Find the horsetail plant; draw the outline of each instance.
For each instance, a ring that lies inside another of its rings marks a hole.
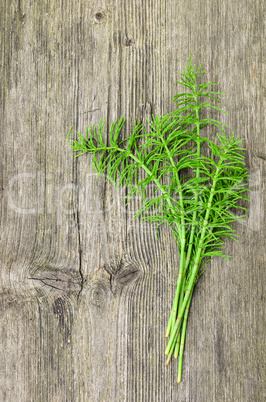
[[[211,100],[221,102],[217,97],[224,94],[210,90],[215,84],[211,82],[200,84],[198,78],[206,71],[201,71],[202,65],[195,71],[196,66],[191,63],[191,54],[185,71],[181,73],[181,81],[176,81],[186,89],[175,97],[176,110],[164,116],[153,116],[151,121],[147,120],[148,129],[141,123],[135,123],[132,134],[125,139],[119,139],[125,122],[123,117],[117,122],[110,124],[109,145],[104,144],[104,122],[99,124],[98,129],[90,127],[85,136],[77,133],[79,141],[70,142],[69,138],[72,126],[68,134],[68,141],[73,150],[79,152],[77,156],[91,152],[93,166],[99,174],[104,173],[106,177],[118,186],[127,185],[130,191],[125,198],[129,200],[137,193],[142,196],[143,204],[136,216],[141,216],[143,221],[156,222],[157,228],[167,222],[175,237],[180,257],[180,262],[175,295],[166,330],[165,336],[169,338],[165,351],[168,365],[172,356],[179,357],[177,382],[181,382],[184,347],[189,309],[195,284],[203,271],[202,267],[216,255],[228,259],[228,255],[223,254],[224,243],[227,238],[238,240],[235,231],[230,225],[233,221],[244,219],[243,212],[237,213],[237,209],[244,212],[243,202],[248,200],[246,195],[248,175],[244,160],[244,150],[241,146],[242,140],[235,135],[226,136],[224,130],[225,124],[217,120],[202,116],[203,109],[214,109],[225,114],[226,112],[210,103]],[[214,126],[218,132],[214,141],[200,134],[206,126]],[[152,182],[156,184],[156,191],[152,199],[147,197],[147,186]],[[138,181],[138,172],[141,168],[145,173],[144,179]]]

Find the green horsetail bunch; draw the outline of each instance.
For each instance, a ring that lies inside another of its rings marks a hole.
[[[227,113],[209,102],[221,102],[216,97],[224,94],[210,90],[215,84],[211,82],[200,84],[199,77],[206,71],[201,71],[202,65],[195,71],[196,66],[191,63],[191,54],[185,71],[181,73],[181,81],[176,81],[185,89],[173,98],[176,103],[176,110],[164,116],[152,116],[152,121],[148,120],[147,129],[140,123],[135,123],[132,134],[124,139],[120,137],[125,120],[122,116],[118,123],[112,123],[106,146],[103,133],[105,124],[100,122],[98,128],[89,128],[85,136],[77,133],[79,141],[70,142],[68,133],[68,141],[74,151],[80,152],[76,156],[91,152],[93,166],[99,174],[104,173],[106,177],[118,186],[125,185],[130,189],[125,198],[129,201],[136,193],[141,195],[143,204],[136,216],[141,216],[144,221],[156,222],[157,227],[167,222],[175,237],[180,257],[180,262],[174,299],[165,335],[169,340],[166,347],[167,365],[173,355],[179,359],[177,382],[181,382],[183,356],[188,314],[195,284],[203,271],[202,266],[215,256],[230,257],[223,254],[223,246],[226,238],[237,240],[237,235],[230,225],[234,221],[243,219],[243,200],[247,200],[247,188],[248,176],[244,160],[244,150],[241,146],[242,141],[234,133],[228,137],[224,131],[225,124],[217,120],[201,116],[203,109],[211,108],[223,113]],[[207,126],[214,126],[216,137],[212,140],[202,134]],[[147,196],[147,187],[152,182],[157,186],[153,198]],[[138,179],[139,169],[144,171],[144,179]]]

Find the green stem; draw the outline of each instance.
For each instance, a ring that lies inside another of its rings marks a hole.
[[[192,224],[190,236],[189,241],[189,245],[187,253],[186,261],[186,265],[189,265],[191,256],[192,249],[194,242],[193,240],[194,238],[195,229],[196,225],[197,211],[195,210],[193,211],[192,220]],[[199,112],[197,108],[196,111],[196,118],[197,122],[195,124],[197,128],[197,157],[200,158],[201,145],[200,144],[200,129],[199,116]],[[199,196],[198,185],[197,188],[195,202],[197,206]],[[196,173],[196,178],[199,179],[200,175],[199,166],[197,166]],[[194,96],[195,94],[194,100],[195,98],[195,106],[197,107],[198,103],[197,102],[196,88],[195,87]]]
[[[183,280],[183,271],[185,263],[186,257],[185,251],[186,241],[186,234],[185,223],[184,210],[183,195],[179,177],[178,173],[175,169],[175,175],[179,197],[179,200],[181,208],[181,250],[180,261],[179,272],[177,282],[175,295],[174,300],[169,319],[165,335],[165,338],[169,336],[171,328],[175,321],[176,320],[178,303],[180,292]],[[166,151],[170,161],[173,168],[176,169],[176,166],[164,138],[161,135],[160,138]]]
[[[182,334],[178,333],[178,337],[175,347],[174,353],[174,357],[177,358],[178,356],[180,345],[181,336],[180,335]]]
[[[176,319],[177,315],[178,305],[179,297],[183,281],[184,281],[183,274],[183,269],[185,261],[185,242],[182,238],[182,243],[184,242],[184,244],[182,244],[181,254],[180,260],[180,264],[178,277],[176,289],[173,305],[173,306],[170,317],[171,323],[171,327],[172,327]],[[168,333],[167,335],[166,333],[166,337],[170,334]]]
[[[185,277],[187,270],[187,263],[186,265],[184,275],[184,279],[182,285],[180,296],[180,300],[178,310],[178,314],[180,311],[180,310],[182,303],[184,295],[185,287]],[[178,335],[178,339],[176,344],[174,353],[174,357],[177,358],[178,356],[180,345],[181,338],[180,335],[181,335],[179,331]]]
[[[182,333],[181,337],[180,350],[179,360],[178,367],[178,374],[177,383],[179,383],[181,382],[182,372],[183,356],[185,340],[186,330],[188,317],[189,309],[192,297],[193,292],[193,288],[192,291],[186,307],[185,310],[182,328]]]
[[[179,335],[181,334],[177,334],[172,344],[168,357],[166,361],[166,367],[169,364],[171,357],[174,351],[177,344],[178,344],[178,339],[180,342],[180,338]]]

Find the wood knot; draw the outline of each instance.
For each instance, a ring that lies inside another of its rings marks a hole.
[[[113,277],[114,284],[120,287],[122,287],[130,285],[131,283],[136,281],[140,276],[140,270],[133,264],[131,264],[124,267],[114,274]]]
[[[105,19],[105,15],[104,13],[99,11],[99,12],[96,13],[94,17],[95,22],[99,24],[99,23],[103,23],[106,18]]]
[[[106,302],[108,298],[108,289],[107,284],[103,281],[99,280],[92,283],[91,282],[89,293],[89,299],[91,304],[96,307],[100,308],[106,305]]]

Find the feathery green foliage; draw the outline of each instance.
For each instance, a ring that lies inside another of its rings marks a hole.
[[[180,263],[175,296],[166,331],[166,337],[170,336],[166,349],[167,365],[173,353],[176,359],[179,352],[178,383],[181,379],[184,344],[189,309],[194,286],[202,272],[202,266],[215,256],[230,257],[223,253],[224,243],[227,238],[237,240],[237,235],[230,225],[233,221],[243,219],[245,210],[241,201],[247,201],[247,172],[244,159],[244,150],[241,146],[241,140],[235,135],[227,136],[224,131],[226,124],[214,119],[201,117],[203,109],[214,109],[225,114],[227,113],[209,101],[221,102],[217,97],[225,94],[209,90],[215,83],[198,84],[198,78],[206,71],[201,71],[202,64],[196,71],[190,56],[186,71],[181,72],[181,81],[176,81],[186,89],[175,97],[176,110],[164,116],[153,116],[152,121],[148,121],[148,130],[140,123],[135,123],[132,134],[123,140],[122,132],[125,121],[123,117],[117,122],[112,123],[109,135],[109,146],[105,144],[104,128],[105,122],[100,122],[97,129],[90,126],[85,136],[77,133],[79,141],[69,142],[70,130],[68,134],[68,141],[73,150],[79,153],[76,156],[91,152],[93,167],[100,174],[105,174],[107,179],[119,186],[129,186],[128,201],[137,193],[142,196],[143,204],[136,215],[149,222],[156,222],[158,228],[163,222],[169,225],[175,237],[180,255]],[[214,141],[200,134],[206,126],[213,126],[219,131]],[[155,183],[156,189],[153,198],[147,197],[147,188],[150,183]],[[138,180],[140,169],[145,171],[144,179]],[[168,178],[167,185],[163,180],[164,176]],[[240,215],[233,210],[240,211]],[[184,170],[187,175],[183,177]]]

